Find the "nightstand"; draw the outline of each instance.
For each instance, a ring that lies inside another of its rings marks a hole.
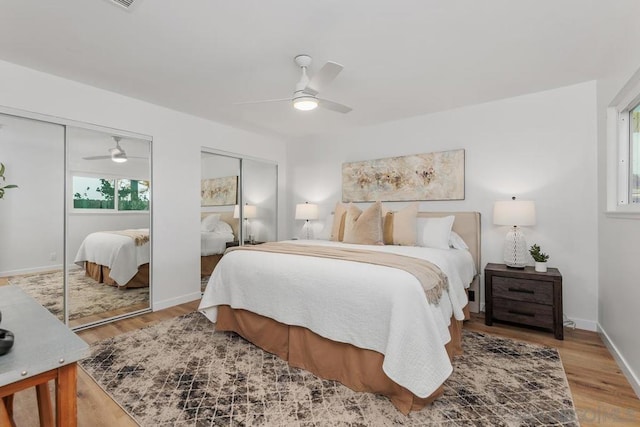
[[[228,241],[230,242],[226,242],[226,248],[232,247],[239,246],[239,242],[237,241]],[[266,242],[260,241],[255,241],[252,243],[249,241],[244,241],[244,245],[257,245],[265,243]]]
[[[522,269],[510,268],[503,264],[495,264],[489,263],[485,268],[485,324],[491,326],[494,321],[498,321],[553,330],[556,339],[563,340],[562,278],[557,268],[550,268],[544,273],[536,272],[533,267],[526,267]]]

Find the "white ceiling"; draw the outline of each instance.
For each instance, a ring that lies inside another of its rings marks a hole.
[[[568,85],[600,77],[614,61],[618,44],[631,42],[624,37],[640,15],[640,3],[636,0],[320,0],[137,0],[129,11],[104,0],[9,0],[0,2],[0,59],[5,60],[234,126],[285,137],[299,137],[388,121]],[[237,106],[233,102],[290,97],[300,73],[292,58],[302,52],[312,56],[311,74],[329,59],[344,65],[345,69],[321,96],[354,107],[354,111],[345,115],[326,110],[297,112],[287,103]]]

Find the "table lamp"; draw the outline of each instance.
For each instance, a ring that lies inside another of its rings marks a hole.
[[[523,233],[519,227],[536,225],[536,216],[535,205],[533,201],[520,201],[513,197],[511,201],[499,201],[495,202],[494,207],[493,224],[498,225],[508,225],[512,227],[506,236],[504,246],[504,262],[508,267],[519,268],[524,268],[527,263],[527,247],[526,240]]]
[[[251,243],[253,243],[254,239],[251,233],[251,230],[249,220],[257,217],[257,207],[254,205],[249,205],[248,203],[243,206],[243,224],[244,226],[243,239],[247,239]],[[235,205],[234,210],[233,218],[240,218],[239,209],[239,205]]]
[[[309,221],[318,219],[318,205],[306,202],[303,204],[296,204],[295,220],[304,220],[306,221],[303,227],[303,229],[305,232],[306,239],[309,240],[313,238],[313,231],[311,228]]]

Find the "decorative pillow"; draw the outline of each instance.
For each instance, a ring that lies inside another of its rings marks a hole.
[[[344,230],[344,237],[343,242],[348,243],[374,245],[382,244],[382,207],[380,202],[376,202],[363,212],[356,205],[350,204],[346,214]]]
[[[201,224],[201,231],[212,231],[212,229],[215,225],[216,223],[220,222],[220,219],[221,215],[219,214],[211,214],[202,219]]]
[[[345,219],[347,211],[347,206],[339,202],[335,206],[333,221],[331,230],[330,241],[343,241],[345,223]]]
[[[445,249],[449,249],[449,241],[452,227],[455,217],[453,216],[445,216],[447,217],[433,218],[418,218],[418,245],[420,246]]]
[[[214,232],[222,234],[223,233],[233,234],[233,230],[230,224],[227,223],[223,221],[218,221],[213,227],[211,231]]]
[[[389,245],[415,246],[417,239],[417,223],[418,203],[412,203],[412,204],[396,212],[387,212],[384,221],[383,236],[384,244]]]
[[[452,248],[457,249],[468,250],[469,248],[465,241],[463,240],[461,236],[454,231],[451,231],[450,237],[449,240],[449,246]]]

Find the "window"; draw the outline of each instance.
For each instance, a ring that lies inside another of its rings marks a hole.
[[[629,113],[629,121],[630,125],[629,130],[630,159],[629,164],[629,203],[638,205],[640,202],[640,104],[637,104]]]
[[[607,213],[614,216],[626,217],[634,219],[640,219],[640,70],[638,70],[617,95],[609,106],[607,112]]]
[[[72,180],[73,192],[73,209],[80,209],[102,210],[121,211],[149,211],[149,181],[126,179],[118,179],[102,178],[79,176],[74,175]]]

